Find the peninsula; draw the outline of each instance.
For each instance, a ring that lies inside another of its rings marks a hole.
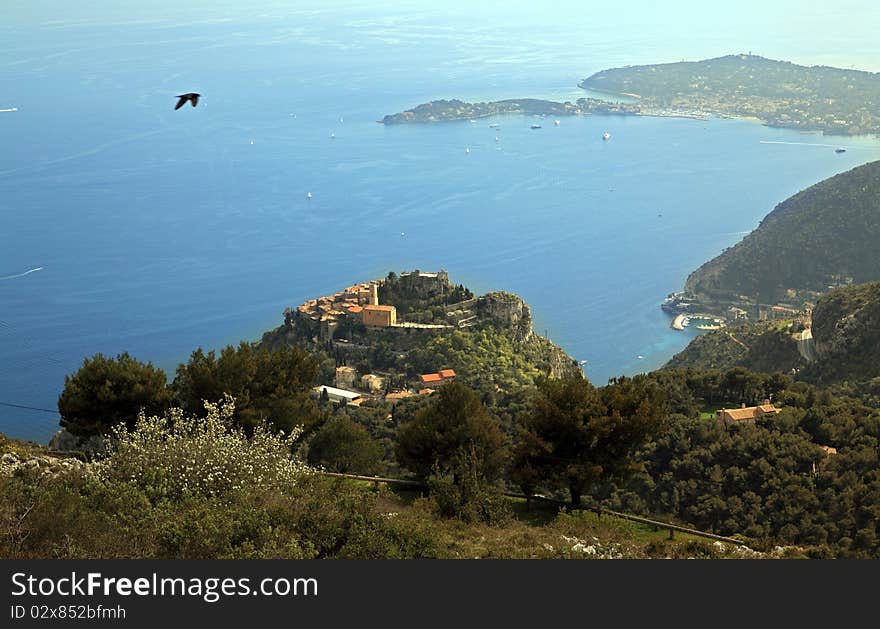
[[[580,88],[637,99],[643,109],[695,109],[716,115],[756,118],[766,125],[844,135],[880,134],[880,73],[817,66],[809,67],[749,54],[738,54],[700,61],[626,67],[603,70],[579,82]]]
[[[625,67],[603,70],[584,79],[578,84],[580,88],[609,95],[607,99],[581,98],[572,103],[526,98],[471,103],[456,99],[432,101],[402,112],[385,116],[380,122],[386,125],[471,120],[502,114],[520,114],[546,116],[609,115],[629,115],[694,118],[723,117],[751,118],[771,126],[842,135],[880,134],[880,73],[819,66],[808,67],[749,54],[738,54],[700,61]]]
[[[426,123],[462,120],[471,120],[504,114],[518,114],[561,117],[568,116],[596,114],[615,115],[643,115],[642,108],[638,104],[610,102],[591,98],[581,98],[574,103],[525,98],[472,103],[455,99],[449,100],[435,100],[396,114],[386,115],[380,122],[387,125],[414,123]]]

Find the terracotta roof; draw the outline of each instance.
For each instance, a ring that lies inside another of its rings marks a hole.
[[[393,306],[389,305],[363,305],[364,310],[381,311],[391,311],[397,309]]]
[[[429,374],[422,374],[419,376],[420,380],[424,383],[431,382],[438,382],[442,381],[442,376],[438,373],[433,373]]]
[[[386,400],[397,400],[412,396],[412,393],[408,391],[403,391],[401,392],[395,392],[387,394],[385,397]]]
[[[724,409],[720,412],[725,416],[734,421],[738,421],[755,419],[757,417],[755,406],[750,408],[730,409]]]
[[[825,445],[821,446],[822,449],[826,455],[836,455],[837,453],[837,449],[833,447],[829,446],[823,446]]]
[[[351,313],[356,314],[362,312],[363,308],[364,307],[358,306],[352,306],[348,308],[348,312]]]
[[[418,391],[418,395],[428,395],[432,394],[436,391],[435,390],[430,388],[424,388],[426,389],[421,389]]]
[[[454,370],[450,369],[444,369],[446,370],[441,370],[438,372],[441,377],[445,379],[450,378],[454,378],[456,375]]]
[[[766,414],[773,414],[779,411],[771,404],[767,405],[762,405],[755,407],[749,407],[729,409],[722,409],[718,412],[719,416],[725,417],[733,421],[737,421],[754,420]]]

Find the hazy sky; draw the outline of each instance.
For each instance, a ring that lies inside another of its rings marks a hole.
[[[735,2],[630,0],[623,2],[592,2],[581,0],[509,0],[504,2],[480,0],[409,1],[397,0],[355,2],[348,0],[188,0],[182,3],[177,0],[77,0],[3,0],[3,23],[0,27],[0,42],[21,33],[19,28],[75,28],[98,23],[165,22],[181,25],[189,21],[269,19],[319,13],[344,19],[349,15],[378,14],[390,20],[445,25],[484,25],[513,33],[519,31],[572,40],[578,32],[593,33],[606,24],[615,35],[623,30],[631,35],[636,58],[640,40],[653,49],[659,41],[668,44],[668,57],[656,61],[691,59],[749,50],[773,58],[787,58],[805,64],[832,64],[880,71],[877,40],[880,27],[880,3],[875,0],[739,0]]]

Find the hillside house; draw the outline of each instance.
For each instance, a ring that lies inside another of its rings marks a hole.
[[[435,389],[454,380],[456,376],[455,371],[451,369],[446,369],[435,373],[425,374],[421,374],[419,377],[419,383],[422,388]]]
[[[357,373],[355,368],[347,366],[340,366],[336,368],[335,377],[335,384],[337,388],[347,390],[355,387]]]
[[[741,408],[733,409],[723,409],[716,411],[716,420],[726,428],[732,425],[754,424],[756,420],[769,416],[775,415],[779,411],[766,399],[764,404],[752,407],[746,407],[744,403]]]
[[[371,393],[378,393],[385,387],[385,380],[383,377],[373,374],[365,374],[361,379],[361,388],[370,392]]]

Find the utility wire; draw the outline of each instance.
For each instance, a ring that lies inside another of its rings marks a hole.
[[[23,405],[8,403],[4,402],[0,402],[0,406],[16,408],[37,411],[55,414],[59,414],[58,410],[46,409]]]

